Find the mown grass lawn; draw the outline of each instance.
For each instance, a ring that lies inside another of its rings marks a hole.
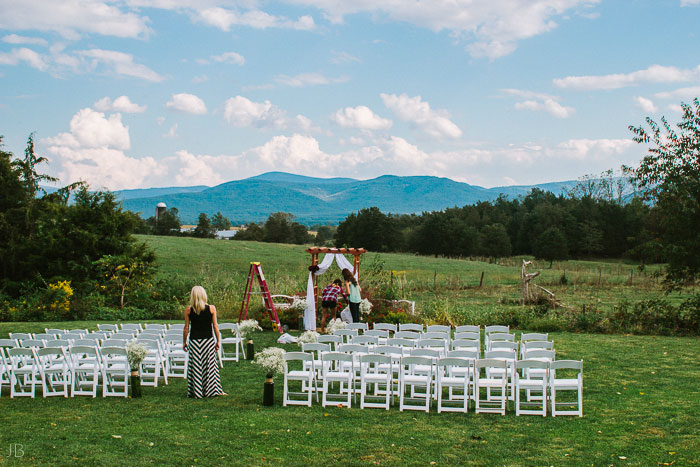
[[[282,381],[276,377],[276,406],[261,406],[264,371],[248,362],[228,363],[222,370],[222,383],[229,396],[206,400],[187,400],[185,380],[172,379],[169,385],[143,389],[143,399],[87,398],[10,399],[7,387],[0,398],[0,463],[7,465],[421,465],[598,466],[700,465],[700,375],[698,338],[553,333],[558,358],[584,359],[584,417],[547,417],[506,415],[405,412],[390,410],[326,407],[281,407]],[[0,323],[0,338],[12,331],[37,331],[46,327],[97,327],[95,322],[69,323]],[[275,344],[276,334],[266,332],[255,336],[256,350]],[[9,457],[10,445],[20,444],[24,457]],[[287,350],[299,349],[294,345],[286,345]]]

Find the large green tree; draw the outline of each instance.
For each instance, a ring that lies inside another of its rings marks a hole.
[[[59,279],[72,281],[77,288],[99,279],[99,272],[94,262],[105,255],[123,255],[139,257],[147,262],[153,261],[152,253],[142,244],[138,244],[131,235],[138,220],[134,214],[122,210],[114,195],[108,192],[89,192],[85,185],[75,184],[47,195],[40,187],[40,182],[53,179],[37,172],[37,166],[47,160],[36,155],[32,136],[30,135],[23,158],[17,159],[9,152],[0,150],[0,182],[4,188],[0,192],[0,254],[2,266],[0,270],[0,291],[12,296],[17,296],[23,291]],[[74,193],[72,200],[68,203],[70,192]]]
[[[635,180],[644,193],[648,200],[652,201],[659,221],[656,227],[656,233],[662,244],[668,263],[666,274],[667,285],[672,288],[696,279],[700,276],[700,237],[698,230],[700,223],[700,102],[697,97],[690,106],[682,102],[683,115],[681,120],[674,128],[663,116],[660,125],[650,118],[646,119],[647,127],[638,127],[630,126],[635,141],[649,146],[647,154],[635,171]]]

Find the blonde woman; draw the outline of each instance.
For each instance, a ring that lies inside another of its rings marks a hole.
[[[183,334],[183,350],[189,353],[187,369],[188,389],[188,397],[197,398],[225,395],[221,385],[217,355],[220,345],[220,335],[218,327],[216,309],[213,305],[207,304],[207,295],[205,289],[200,286],[196,286],[191,289],[190,306],[185,309],[185,322]]]

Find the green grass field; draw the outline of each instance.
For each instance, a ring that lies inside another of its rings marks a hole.
[[[0,465],[415,465],[600,466],[700,465],[700,365],[700,338],[685,337],[582,334],[559,332],[551,333],[559,359],[584,359],[584,417],[515,416],[512,407],[507,415],[435,413],[390,410],[326,407],[282,407],[282,379],[276,377],[275,407],[261,406],[264,371],[248,362],[228,363],[222,370],[222,383],[229,396],[199,401],[186,399],[186,381],[172,378],[169,385],[143,389],[143,399],[57,398],[10,399],[6,386],[0,399]],[[203,284],[226,318],[236,317],[250,261],[261,261],[273,293],[291,293],[304,291],[310,258],[302,246],[159,237],[140,237],[156,250],[162,277],[178,276],[193,284]],[[477,308],[518,307],[520,257],[495,263],[396,254],[364,255],[360,282],[388,283],[390,270],[405,271],[406,282],[400,290],[405,297],[415,300],[419,310],[440,299]],[[568,307],[594,302],[608,307],[624,298],[631,300],[663,296],[653,265],[641,272],[634,263],[569,261],[560,263],[535,265],[542,271],[539,283],[552,291]],[[96,328],[96,322],[68,322],[60,323],[0,323],[0,337],[19,331],[37,332],[45,327]],[[275,345],[276,333],[255,334],[256,350]],[[692,294],[692,289],[669,297],[676,302]],[[566,270],[567,286],[558,283]],[[298,350],[297,345],[286,345],[286,350]],[[484,283],[478,286],[483,271]]]
[[[184,277],[207,288],[212,303],[216,303],[224,316],[237,318],[250,262],[261,261],[272,294],[305,293],[310,258],[305,246],[171,237],[138,236],[156,251],[161,275]],[[518,307],[522,258],[506,258],[494,263],[482,260],[447,259],[405,254],[384,254],[366,253],[362,258],[360,277],[361,285],[370,280],[373,285],[389,284],[391,271],[404,271],[402,282],[395,276],[395,284],[400,297],[416,301],[419,310],[427,303],[436,299],[462,304],[475,308]],[[623,299],[633,301],[648,298],[664,296],[658,275],[659,265],[650,265],[640,272],[638,265],[619,261],[566,261],[554,263],[550,270],[548,262],[537,262],[528,271],[542,271],[536,282],[554,293],[557,299],[566,307],[579,307],[583,304],[595,303],[608,308]],[[671,301],[679,301],[690,295],[691,289],[668,296]],[[320,281],[330,280],[340,274],[335,264]],[[560,285],[562,275],[567,277],[567,285]],[[482,271],[484,275],[483,284],[479,288]]]
[[[144,388],[142,399],[88,398],[9,399],[7,388],[0,399],[2,463],[6,465],[418,465],[600,466],[700,465],[700,404],[698,356],[699,338],[594,335],[557,333],[552,335],[559,358],[584,359],[584,417],[515,416],[511,408],[507,415],[442,413],[400,412],[395,406],[390,410],[326,407],[281,407],[282,380],[276,377],[275,407],[261,406],[264,371],[248,362],[228,363],[222,370],[222,383],[229,396],[197,401],[186,399],[186,381],[176,378],[167,386]],[[0,335],[19,330],[33,331],[62,325],[95,327],[95,323],[0,323]],[[276,335],[270,332],[255,335],[256,351],[275,343]],[[21,444],[24,457],[9,457],[9,448]],[[286,345],[287,350],[299,349],[296,345]]]

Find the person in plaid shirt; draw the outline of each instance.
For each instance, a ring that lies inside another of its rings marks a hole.
[[[338,295],[342,293],[341,285],[342,283],[340,279],[335,279],[333,282],[325,287],[322,292],[322,306],[321,329],[321,333],[325,333],[325,323],[331,310],[333,314],[333,319],[336,318]]]

